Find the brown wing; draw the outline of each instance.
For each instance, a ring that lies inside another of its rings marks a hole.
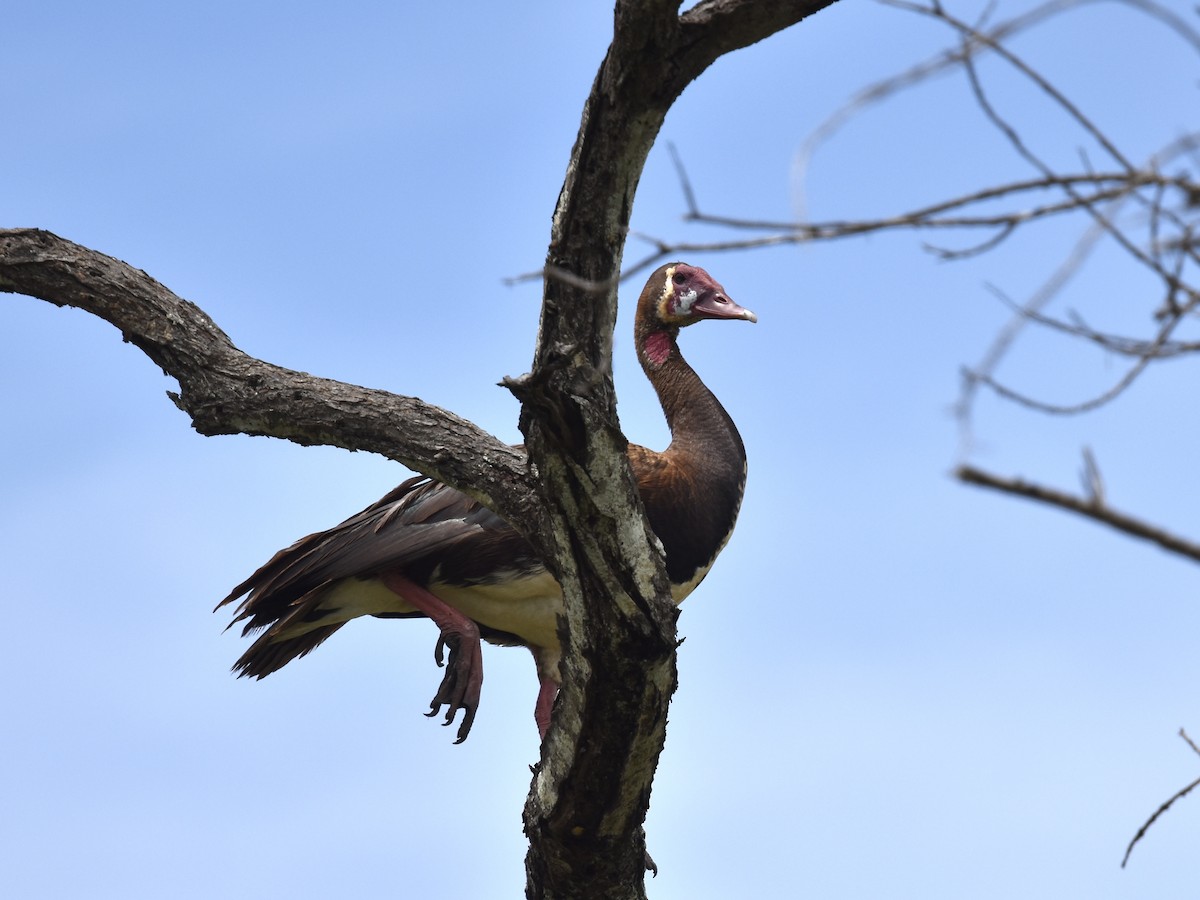
[[[217,609],[245,595],[231,624],[246,620],[243,635],[295,616],[300,607],[315,607],[323,589],[344,578],[369,578],[389,569],[403,569],[412,580],[424,583],[437,565],[454,558],[479,559],[484,548],[510,557],[528,555],[524,540],[501,517],[459,491],[420,475],[408,480],[375,503],[331,529],[306,536],[275,555],[219,603]]]

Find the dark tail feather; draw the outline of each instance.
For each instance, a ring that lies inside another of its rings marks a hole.
[[[315,649],[345,623],[337,622],[315,628],[295,637],[276,637],[269,631],[259,637],[234,665],[233,669],[239,677],[251,677],[260,679],[281,668],[292,660],[306,655]]]

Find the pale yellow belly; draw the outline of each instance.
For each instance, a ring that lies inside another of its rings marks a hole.
[[[493,584],[458,586],[435,582],[430,585],[430,592],[471,619],[490,628],[514,634],[534,647],[557,648],[556,619],[562,608],[561,592],[557,583],[547,572]],[[417,613],[417,608],[375,579],[348,578],[331,586],[320,604],[322,608],[337,611],[302,629],[346,621],[365,615],[389,615]]]
[[[513,581],[464,587],[442,584],[431,585],[432,592],[441,599],[480,624],[516,635],[532,646],[555,650],[560,646],[557,634],[557,617],[563,610],[561,589],[555,579],[546,571],[538,575]]]
[[[441,600],[475,621],[490,628],[514,634],[533,647],[558,650],[557,619],[563,608],[561,591],[557,582],[547,571],[539,574],[486,584],[458,586],[433,581],[429,590]],[[417,608],[375,579],[350,579],[341,580],[330,588],[320,606],[337,611],[319,621],[324,626],[336,621],[348,621],[359,616],[417,613]],[[673,586],[672,595],[676,603],[681,603],[708,573],[704,568],[685,584]]]

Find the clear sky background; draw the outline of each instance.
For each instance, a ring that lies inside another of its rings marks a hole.
[[[739,531],[682,616],[681,680],[646,828],[660,870],[653,898],[1147,898],[1187,896],[1199,877],[1200,799],[1182,800],[1119,869],[1126,842],[1160,802],[1200,773],[1177,728],[1200,734],[1197,567],[1062,513],[962,486],[948,477],[959,448],[952,415],[960,366],[976,362],[1007,315],[984,284],[1024,298],[1070,247],[1071,233],[1044,226],[971,263],[938,264],[911,233],[753,254],[695,256],[761,323],[700,325],[683,336],[686,355],[739,422],[751,461]],[[276,549],[359,510],[409,474],[383,458],[245,437],[199,438],[165,395],[176,386],[107,324],[30,298],[0,296],[0,552],[4,567],[0,666],[0,896],[16,898],[520,897],[524,893],[522,807],[539,747],[531,713],[537,684],[528,653],[489,647],[482,709],[466,744],[422,715],[439,681],[429,622],[361,621],[265,682],[235,681],[228,668],[246,645],[211,607]],[[244,351],[307,372],[423,397],[515,442],[517,404],[496,382],[530,367],[540,287],[502,279],[538,268],[583,101],[609,40],[610,3],[422,4],[47,2],[6,7],[0,27],[0,227],[39,226],[138,266],[210,313]],[[792,161],[805,136],[857,89],[946,45],[938,25],[873,4],[847,0],[792,30],[716,63],[673,108],[643,177],[633,224],[655,237],[702,239],[720,236],[680,222],[683,202],[664,142],[675,142],[711,212],[787,219],[799,211]],[[1117,403],[1090,417],[1055,421],[984,398],[973,461],[1075,490],[1083,445],[1095,450],[1114,504],[1197,537],[1195,362],[1154,370]],[[815,220],[887,214],[1029,171],[981,118],[961,74],[935,81],[851,124],[815,158],[805,208]],[[1092,4],[1015,43],[1139,160],[1196,124],[1198,57],[1167,30],[1117,4]],[[1038,337],[1023,345],[1000,373],[1054,401],[1080,401],[1115,381],[1121,361]],[[1150,329],[1155,286],[1127,263],[1089,269],[1055,309],[1081,308],[1096,325]],[[624,287],[615,361],[623,428],[632,440],[662,448],[666,429],[626,338],[640,280]],[[1038,151],[1071,163],[1085,138],[991,63],[983,68],[1006,112],[1036,127]]]

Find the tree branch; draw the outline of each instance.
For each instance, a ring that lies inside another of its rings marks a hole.
[[[1073,512],[1109,526],[1130,536],[1154,542],[1164,549],[1195,561],[1200,561],[1200,545],[1177,536],[1159,527],[1108,507],[1100,497],[1084,498],[1016,478],[1005,478],[968,465],[961,465],[955,471],[953,475],[961,481],[1038,501]]]
[[[1139,829],[1128,845],[1120,867],[1125,868],[1135,846],[1143,837],[1160,816],[1167,812],[1176,801],[1186,796],[1195,788],[1200,785],[1200,777],[1177,792],[1161,804],[1158,808]],[[1189,745],[1194,752],[1200,754],[1200,750],[1182,727],[1179,732],[1179,736]]]
[[[244,434],[283,438],[304,445],[328,445],[375,452],[444,481],[476,497],[519,527],[529,528],[535,520],[525,454],[461,418],[418,399],[321,378],[268,363],[243,353],[200,307],[182,299],[142,271],[116,259],[38,229],[0,229],[0,291],[23,294],[90,312],[118,328],[124,340],[138,347],[181,387],[179,393],[170,395],[179,408],[190,415],[197,431],[203,435]]]

